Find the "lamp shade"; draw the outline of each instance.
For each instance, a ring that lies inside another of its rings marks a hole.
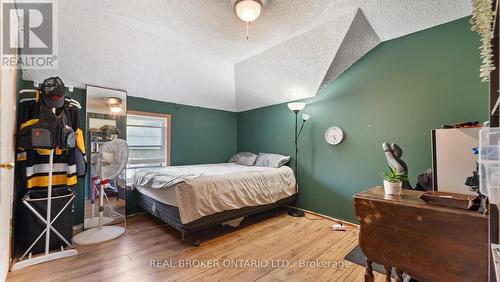
[[[292,102],[287,104],[289,109],[292,111],[296,112],[300,111],[305,108],[306,104],[307,103],[301,102]]]
[[[238,17],[242,20],[246,22],[251,22],[257,19],[260,15],[263,7],[261,2],[258,0],[240,0],[235,3],[235,10]]]
[[[308,114],[302,114],[302,118],[305,122],[306,121],[310,118],[310,115]]]

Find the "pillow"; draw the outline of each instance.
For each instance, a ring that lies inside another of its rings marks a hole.
[[[238,152],[230,158],[228,162],[234,162],[241,165],[249,166],[253,166],[257,158],[257,155],[253,153],[249,152]]]
[[[286,156],[278,154],[263,153],[259,153],[259,154],[256,161],[255,162],[255,166],[270,167],[278,168],[286,164],[290,161],[290,156]]]

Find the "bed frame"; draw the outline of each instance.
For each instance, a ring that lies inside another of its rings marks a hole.
[[[251,215],[272,209],[284,205],[293,203],[296,199],[296,194],[278,201],[274,203],[265,205],[249,207],[245,207],[238,209],[221,212],[203,217],[186,224],[181,223],[178,207],[173,206],[160,202],[137,191],[137,205],[152,215],[174,228],[181,233],[182,240],[187,242],[194,246],[198,247],[200,244],[200,240],[193,235],[198,232],[221,224],[224,222],[242,217]]]

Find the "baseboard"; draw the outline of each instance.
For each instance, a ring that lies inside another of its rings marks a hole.
[[[359,228],[359,225],[354,223],[331,217],[326,215],[308,210],[300,208],[298,209],[301,210],[305,212],[306,213],[318,216],[332,221],[337,223],[340,222],[344,225],[354,227]],[[290,208],[296,208],[291,206],[285,205]]]

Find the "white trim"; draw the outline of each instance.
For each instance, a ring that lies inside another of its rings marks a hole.
[[[162,166],[166,166],[170,165],[170,136],[171,132],[170,129],[171,125],[170,121],[171,117],[169,114],[158,114],[145,112],[127,111],[127,117],[126,128],[146,128],[161,129],[161,143],[158,145],[131,145],[131,151],[135,148],[139,149],[156,148],[160,148],[162,151],[162,159],[154,158],[132,158],[131,159],[129,155],[128,163],[132,165],[142,165],[146,166],[153,163],[155,164],[158,163]],[[128,124],[129,117],[136,117],[146,119],[156,120],[160,120],[162,125],[160,126],[151,126]],[[127,135],[129,132],[127,129]]]

